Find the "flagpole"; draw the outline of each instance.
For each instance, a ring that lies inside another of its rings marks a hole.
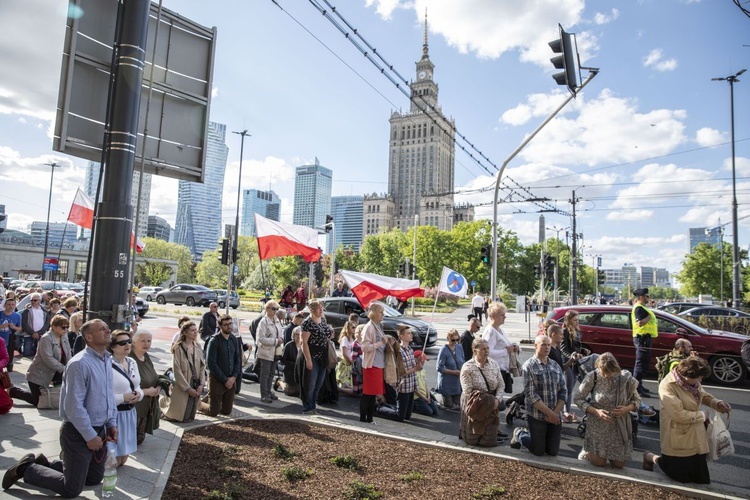
[[[54,276],[53,281],[53,289],[59,275],[59,264],[61,256],[62,248],[67,229],[68,221],[66,220],[58,252],[57,260],[57,264],[58,268]]]
[[[440,293],[439,288],[436,292],[436,295],[434,304],[430,318],[429,325],[429,327],[432,327],[432,323],[433,319]],[[423,353],[426,348],[427,342],[429,338],[429,328],[428,330],[425,334],[424,346],[423,347]]]

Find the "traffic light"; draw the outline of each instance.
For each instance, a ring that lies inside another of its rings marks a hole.
[[[399,264],[399,275],[401,276],[405,276],[406,274],[406,263],[403,262]]]
[[[329,215],[326,215],[326,221],[324,226],[326,234],[327,233],[329,233],[331,231],[332,227],[331,223],[333,222],[333,216]]]
[[[565,32],[560,24],[559,27],[559,39],[549,42],[549,45],[554,53],[561,54],[549,59],[556,69],[562,69],[563,71],[552,75],[558,85],[566,85],[574,96],[579,85],[578,68],[578,57],[575,38],[573,34]]]
[[[599,269],[598,271],[597,269],[597,281],[598,285],[604,285],[606,282],[606,274],[604,270]]]
[[[232,263],[236,263],[238,260],[238,249],[235,247],[233,247],[232,250]]]
[[[229,261],[229,251],[230,243],[228,239],[224,238],[223,240],[222,238],[222,244],[220,260],[222,265],[228,265]]]
[[[535,279],[539,279],[541,275],[541,266],[538,264],[537,263],[534,267],[534,275]]]
[[[481,247],[481,261],[486,265],[491,265],[491,255],[492,245],[486,245]]]
[[[411,263],[409,263],[408,266],[408,276],[415,276],[415,265]]]
[[[7,215],[5,214],[0,214],[0,222],[3,222],[7,217]],[[5,229],[4,227],[0,226],[0,233],[2,233]]]
[[[552,277],[554,274],[555,263],[555,259],[554,256],[550,255],[546,255],[545,258],[544,263],[544,267],[545,273],[548,277]]]

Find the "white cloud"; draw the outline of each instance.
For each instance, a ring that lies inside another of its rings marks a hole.
[[[707,188],[705,181],[712,178],[712,173],[708,171],[699,169],[681,168],[673,164],[662,165],[655,163],[642,166],[633,176],[633,180],[640,183],[638,185],[625,188],[619,191],[618,198],[610,205],[614,208],[633,209],[639,209],[644,206],[653,206],[677,199],[682,201],[689,199],[706,201],[706,197],[701,197]],[[711,182],[710,188],[713,192],[721,187]]]
[[[738,156],[735,156],[735,173],[737,177],[750,176],[750,158]],[[723,169],[731,173],[732,164],[732,160],[730,156],[724,160],[723,165]]]
[[[726,134],[712,128],[704,127],[696,132],[695,141],[702,147],[709,147],[725,143],[728,141]]]
[[[615,20],[619,17],[619,9],[613,8],[609,14],[603,13],[596,13],[594,16],[594,24],[599,25],[607,24]]]
[[[654,213],[653,210],[630,210],[628,211],[624,211],[610,212],[607,216],[607,220],[622,221],[630,221],[643,220],[652,217]]]
[[[662,49],[653,49],[644,59],[643,65],[646,67],[651,67],[656,70],[662,72],[667,71],[671,71],[677,68],[678,64],[676,59],[672,58],[668,59],[664,59]]]
[[[376,12],[380,15],[386,20],[390,19],[393,12],[395,10],[398,8],[407,8],[412,2],[404,2],[406,5],[401,4],[400,0],[366,0],[365,4],[368,8],[376,4]]]

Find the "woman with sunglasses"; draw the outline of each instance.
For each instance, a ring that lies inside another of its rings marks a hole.
[[[461,368],[465,362],[465,358],[463,348],[460,344],[460,337],[457,329],[450,329],[447,335],[447,344],[443,346],[439,352],[437,362],[437,392],[441,394],[444,408],[451,410],[459,408],[461,392],[460,377]]]
[[[113,377],[113,388],[118,411],[117,416],[118,439],[115,445],[115,455],[119,466],[125,464],[129,454],[135,452],[137,447],[137,411],[134,404],[143,399],[144,393],[140,386],[141,380],[136,361],[128,356],[132,348],[132,340],[129,332],[122,330],[114,330],[111,337],[110,351],[112,355]]]
[[[265,310],[266,316],[262,318],[258,326],[257,333],[258,348],[256,354],[261,364],[260,385],[261,401],[265,403],[271,403],[279,398],[272,391],[274,372],[274,365],[276,361],[276,357],[281,355],[283,343],[284,334],[282,325],[276,314],[279,310],[279,304],[273,300],[268,300],[265,305]]]
[[[58,386],[62,381],[62,374],[68,361],[71,357],[71,351],[67,335],[69,320],[63,316],[57,315],[50,320],[50,329],[40,338],[35,356],[27,372],[27,380],[30,391],[26,391],[16,387],[12,387],[9,392],[12,398],[22,400],[36,407],[40,399],[41,388],[47,388],[51,382]]]

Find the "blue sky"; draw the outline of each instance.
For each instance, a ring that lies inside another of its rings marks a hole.
[[[584,233],[584,255],[602,255],[604,267],[618,267],[625,263],[678,270],[688,247],[688,228],[729,223],[731,197],[729,83],[710,81],[750,67],[750,29],[750,21],[731,0],[644,0],[632,1],[534,0],[328,0],[404,77],[415,79],[414,63],[421,57],[424,13],[429,12],[429,51],[444,113],[454,118],[459,131],[498,166],[565,97],[565,89],[554,84],[548,42],[557,37],[557,23],[576,35],[583,65],[601,68],[599,76],[510,163],[505,173],[536,196],[550,198],[560,210],[570,211],[569,200],[576,189],[579,232]],[[389,117],[394,109],[408,109],[410,103],[306,0],[277,0],[283,11],[270,0],[235,1],[164,0],[164,6],[206,26],[218,27],[211,119],[237,131],[247,129],[252,136],[245,143],[242,188],[274,189],[282,198],[282,219],[291,221],[294,167],[318,160],[334,172],[334,196],[386,191]],[[64,221],[77,187],[82,186],[86,161],[53,152],[51,136],[57,97],[67,2],[60,0],[7,0],[0,4],[0,60],[4,61],[0,85],[0,201],[6,205],[10,227],[20,229],[46,216],[50,160],[64,165],[55,172],[51,221]],[[750,245],[750,80],[735,84],[736,165],[741,247]],[[481,204],[492,200],[492,191],[475,191],[493,185],[493,178],[465,154],[456,153],[456,189],[473,191],[456,199]],[[526,244],[537,240],[539,215],[534,204],[512,204],[499,207],[502,226],[516,231]],[[225,224],[234,222],[240,138],[232,133],[227,139],[230,151],[222,204]],[[177,182],[155,177],[150,212],[173,222],[176,213]],[[570,227],[569,217],[545,212],[546,227]],[[477,206],[477,218],[491,218],[490,206]],[[731,242],[731,225],[726,226],[726,239]]]

